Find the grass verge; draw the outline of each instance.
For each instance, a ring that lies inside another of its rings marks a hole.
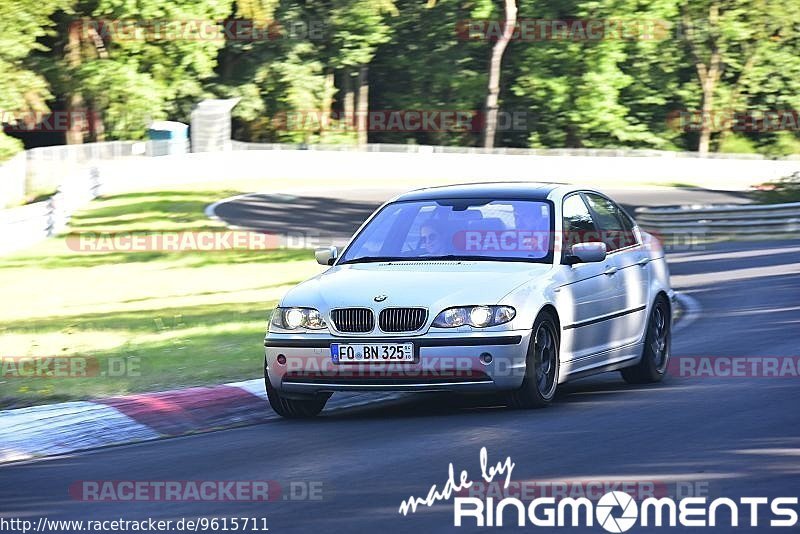
[[[216,383],[257,377],[261,372],[263,355],[262,340],[269,312],[289,286],[316,274],[320,269],[307,250],[233,250],[209,252],[84,252],[71,249],[66,243],[82,234],[224,230],[223,224],[206,218],[203,211],[208,204],[236,193],[223,184],[203,184],[200,191],[180,190],[123,194],[99,199],[73,218],[69,234],[51,239],[25,251],[0,259],[0,336],[0,409],[53,402]],[[42,364],[43,370],[30,365],[32,357]],[[57,376],[35,376],[51,371]],[[53,363],[41,359],[54,357]]]

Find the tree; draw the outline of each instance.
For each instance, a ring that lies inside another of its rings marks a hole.
[[[506,74],[510,81],[510,94],[505,97],[508,105],[527,110],[532,118],[528,140],[529,146],[560,147],[652,147],[666,144],[655,120],[647,123],[669,100],[667,79],[677,58],[670,51],[670,39],[652,39],[644,31],[642,36],[635,34],[637,20],[656,20],[665,16],[667,1],[653,2],[648,11],[639,8],[634,0],[608,0],[601,2],[590,0],[540,0],[534,3],[520,5],[520,19],[569,22],[557,33],[549,25],[526,41],[513,42],[509,47]],[[589,19],[609,25],[596,33],[589,32],[583,22]],[[628,21],[630,30],[625,27],[625,14],[636,11],[636,19]],[[646,104],[646,113],[636,112]],[[665,130],[665,121],[661,119],[660,128]]]
[[[716,132],[730,133],[732,121],[725,115],[721,115],[720,101],[729,106],[728,111],[747,111],[749,101],[752,95],[765,92],[763,85],[773,76],[782,77],[784,83],[791,83],[780,74],[787,71],[797,72],[800,67],[797,44],[797,26],[800,22],[797,6],[779,0],[684,0],[681,7],[682,36],[695,69],[701,92],[701,114],[700,135],[697,148],[699,153],[706,154],[711,150],[712,135]],[[784,87],[768,84],[773,100],[783,92]]]
[[[498,109],[498,100],[500,89],[501,66],[504,52],[513,34],[516,23],[517,13],[516,0],[504,0],[504,6],[505,17],[502,34],[497,40],[492,49],[489,71],[488,91],[486,98],[486,120],[483,143],[485,148],[493,148],[495,141],[495,134],[497,125]]]
[[[253,129],[261,129],[262,140],[302,142],[325,142],[337,139],[366,143],[367,130],[366,119],[369,98],[368,67],[379,45],[390,40],[391,28],[385,19],[398,15],[393,0],[338,0],[303,3],[271,0],[268,16],[278,28],[306,28],[307,34],[290,32],[277,34],[275,39],[250,43],[227,42],[223,55],[224,86],[218,88],[226,95],[246,97],[233,112],[241,124],[236,130],[249,136]],[[346,120],[334,120],[330,116],[337,94],[345,109]],[[240,5],[237,16],[251,17],[252,13],[242,12]]]
[[[489,53],[486,41],[464,39],[461,22],[472,19],[487,19],[492,11],[492,1],[484,0],[468,3],[452,0],[424,3],[419,0],[398,0],[397,5],[399,15],[391,19],[393,29],[392,41],[379,46],[370,65],[372,96],[372,105],[382,110],[423,110],[430,113],[459,111],[480,113],[485,102]],[[372,142],[434,144],[475,146],[481,143],[482,135],[478,128],[464,128],[446,130],[438,128],[406,132],[395,131],[375,132],[371,135]]]
[[[51,32],[53,25],[49,17],[61,6],[60,0],[18,0],[14,2],[0,2],[0,77],[0,109],[3,113],[1,122],[15,122],[27,113],[44,113],[49,110],[47,102],[52,96],[48,83],[32,56],[33,52],[47,50],[38,40]],[[0,132],[0,160],[7,158],[22,148],[22,143]]]
[[[377,142],[532,147],[617,147],[749,151],[781,155],[800,151],[797,124],[782,131],[741,131],[729,111],[763,112],[800,109],[800,9],[784,0],[502,0],[193,0],[39,0],[0,2],[0,70],[0,105],[5,110],[85,109],[102,118],[88,133],[77,122],[67,141],[142,137],[150,119],[186,120],[197,101],[208,96],[241,98],[234,111],[234,135],[243,140],[290,142]],[[480,126],[423,127],[418,131],[368,131],[367,115],[370,109],[470,113],[485,117]],[[670,128],[675,110],[701,110],[700,129]],[[478,39],[462,38],[465,21],[489,21],[487,35]],[[566,22],[567,35],[553,34],[546,21]],[[0,136],[0,152],[20,149],[8,136]],[[607,24],[599,37],[588,32],[588,20]],[[531,19],[546,23],[528,41]],[[153,24],[170,22],[169,35],[159,35]],[[504,117],[528,119],[504,129]],[[231,30],[253,30],[255,35],[230,34]],[[202,35],[190,25],[203,20]]]
[[[330,68],[342,70],[345,108],[345,120],[350,121],[351,114],[354,110],[358,142],[361,146],[367,143],[368,133],[367,116],[369,109],[369,84],[368,80],[369,66],[379,45],[386,43],[391,39],[391,28],[386,21],[386,15],[396,16],[398,12],[393,0],[334,0],[330,16],[332,38],[329,62]],[[353,73],[357,82],[353,85]]]
[[[681,10],[684,33],[701,88],[702,93],[701,116],[702,123],[698,150],[699,154],[707,154],[709,150],[715,109],[714,102],[715,93],[722,73],[723,65],[723,44],[720,29],[720,1],[712,0],[703,6],[703,2],[694,2],[691,8],[688,2],[682,5]],[[707,10],[707,31],[704,36],[698,36],[692,16],[692,12],[704,6]]]
[[[61,57],[58,68],[50,76],[52,83],[69,107],[87,108],[99,119],[100,138],[123,139],[142,138],[150,120],[169,117],[187,122],[191,110],[198,100],[209,94],[205,86],[213,79],[218,51],[223,43],[223,26],[219,22],[229,13],[232,0],[174,0],[168,3],[157,0],[140,0],[135,3],[119,0],[97,0],[88,4],[76,1],[60,20],[60,33],[63,37],[58,48]],[[81,142],[84,132],[76,132],[68,138],[70,142]]]

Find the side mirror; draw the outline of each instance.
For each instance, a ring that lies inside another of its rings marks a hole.
[[[324,265],[328,266],[332,265],[337,258],[339,252],[337,247],[333,246],[327,247],[321,247],[315,249],[315,259],[320,265]]]
[[[588,242],[584,243],[578,243],[571,246],[571,253],[566,256],[565,263],[571,265],[578,263],[592,263],[601,262],[606,259],[607,249],[605,243],[601,242]]]

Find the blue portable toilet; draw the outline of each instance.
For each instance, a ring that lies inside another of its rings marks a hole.
[[[147,147],[147,154],[151,156],[182,154],[187,153],[189,142],[188,125],[186,124],[174,121],[154,121],[150,125],[147,131],[148,140]]]

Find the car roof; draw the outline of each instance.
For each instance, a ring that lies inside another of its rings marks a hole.
[[[394,201],[425,200],[433,200],[449,198],[480,198],[545,200],[552,191],[565,185],[560,183],[526,182],[480,182],[429,187],[415,190],[397,196]]]

